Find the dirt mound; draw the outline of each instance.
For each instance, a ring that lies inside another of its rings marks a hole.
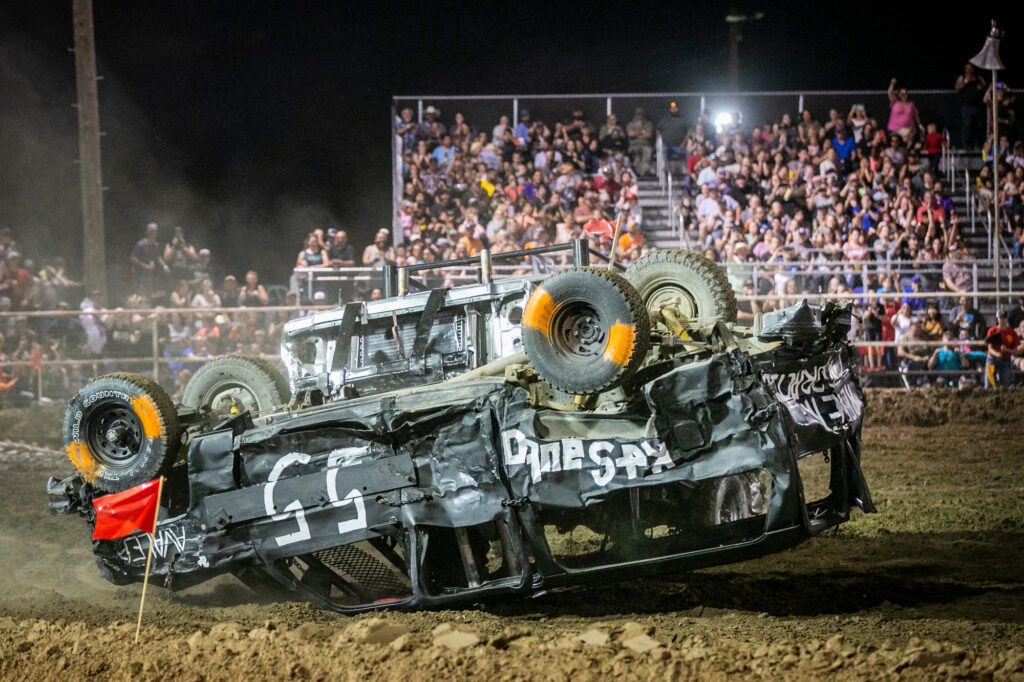
[[[937,388],[927,388],[908,391],[903,389],[867,389],[867,408],[865,412],[865,426],[916,426],[931,427],[948,424],[968,424],[981,426],[995,424],[1008,424],[1019,423],[1024,412],[1024,389],[1018,388],[995,390],[970,387],[958,390]]]
[[[7,679],[25,676],[40,680],[63,680],[69,677],[200,679],[355,679],[372,675],[374,679],[405,680],[413,670],[417,678],[546,679],[684,679],[713,676],[814,678],[826,674],[842,679],[861,679],[883,671],[909,679],[931,676],[937,669],[952,678],[993,677],[1007,679],[1024,672],[1024,648],[985,652],[970,652],[952,643],[914,638],[901,645],[888,641],[876,645],[852,644],[840,633],[827,639],[789,640],[757,645],[712,641],[704,636],[668,633],[643,623],[596,623],[586,629],[551,634],[517,626],[489,635],[461,622],[445,622],[429,631],[410,628],[399,622],[378,618],[362,620],[336,629],[310,623],[290,629],[269,623],[252,629],[231,621],[185,634],[170,635],[146,628],[142,646],[130,647],[134,626],[128,623],[96,628],[34,620],[18,621],[0,618],[0,675]]]

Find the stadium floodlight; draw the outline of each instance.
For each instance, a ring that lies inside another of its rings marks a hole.
[[[717,133],[721,133],[725,130],[732,127],[735,121],[733,113],[724,111],[715,115],[713,119],[713,124]]]

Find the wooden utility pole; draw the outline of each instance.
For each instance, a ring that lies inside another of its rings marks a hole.
[[[96,289],[106,295],[107,285],[104,226],[97,80],[95,58],[92,0],[73,0],[73,14],[78,104],[80,173],[81,181],[83,225],[83,269],[86,296]]]

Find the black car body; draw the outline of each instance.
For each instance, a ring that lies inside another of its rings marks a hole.
[[[756,330],[721,323],[689,326],[687,334],[656,336],[646,362],[627,383],[586,404],[560,394],[530,375],[529,362],[499,363],[516,348],[514,340],[494,357],[466,358],[489,344],[463,345],[442,338],[460,312],[468,319],[482,306],[478,339],[487,337],[486,309],[497,315],[493,329],[502,330],[501,314],[533,288],[529,279],[497,288],[498,295],[477,300],[454,289],[433,303],[440,330],[423,345],[438,348],[434,356],[411,353],[419,337],[410,331],[402,358],[384,358],[394,370],[369,392],[366,372],[352,361],[332,365],[349,379],[330,378],[331,365],[306,358],[310,371],[291,374],[293,389],[320,404],[266,414],[238,413],[196,434],[183,447],[187,455],[171,467],[154,542],[152,574],[171,587],[184,587],[228,571],[251,583],[268,581],[327,608],[345,611],[434,605],[600,580],[612,580],[733,562],[785,549],[848,519],[853,508],[874,511],[859,463],[863,395],[858,382],[856,357],[847,344],[851,308],[831,303],[820,308],[803,303],[767,316]],[[150,535],[138,532],[121,539],[92,541],[102,576],[119,585],[143,580]],[[77,513],[93,523],[92,500],[99,492],[79,475],[47,485],[53,513]],[[829,493],[821,499],[806,499],[801,464],[816,456],[830,462]],[[301,342],[306,331],[337,329],[347,323],[343,314],[328,325],[303,322],[286,334],[285,345]],[[397,315],[380,318],[401,339],[403,320]],[[420,377],[402,386],[402,375]]]

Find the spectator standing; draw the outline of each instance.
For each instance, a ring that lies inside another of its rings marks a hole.
[[[887,90],[890,103],[890,115],[888,120],[887,129],[890,133],[899,135],[909,147],[921,125],[917,109],[913,102],[909,98],[906,88],[900,88],[897,92],[896,87],[897,80],[893,77]]]
[[[1003,387],[1009,386],[1011,377],[1012,365],[1012,356],[1020,354],[1020,338],[1016,331],[1010,327],[1007,311],[1001,309],[997,313],[997,325],[989,329],[986,336],[987,352],[984,384],[986,388]]]
[[[259,283],[258,272],[251,270],[246,273],[246,283],[239,293],[239,305],[244,306],[265,306],[269,304],[269,297],[263,285]]]
[[[34,282],[34,279],[29,271],[21,266],[21,255],[17,252],[8,252],[6,262],[0,262],[0,295],[9,298],[11,302],[11,311],[24,310]]]
[[[188,242],[185,236],[184,229],[180,226],[176,226],[171,241],[166,244],[163,251],[163,260],[169,267],[172,281],[183,279],[192,279],[191,266],[200,259],[193,245]]]
[[[162,250],[157,242],[159,228],[156,222],[150,222],[146,227],[145,237],[137,242],[131,254],[131,260],[135,282],[135,291],[150,298],[157,288],[161,272],[165,275],[170,273],[170,268],[164,261],[162,257]]]
[[[676,102],[670,102],[668,113],[659,120],[656,127],[657,131],[661,136],[668,156],[673,159],[684,158],[688,155],[683,147],[686,138],[687,129],[678,106]]]
[[[626,131],[628,138],[628,152],[631,165],[638,176],[649,176],[651,160],[653,155],[653,125],[645,116],[644,108],[637,108],[634,113],[633,119],[627,124]]]
[[[388,244],[390,233],[386,228],[381,228],[375,235],[374,243],[365,248],[362,257],[362,264],[379,270],[383,269],[385,264],[395,264],[395,257],[393,248]]]
[[[955,89],[959,93],[961,112],[961,146],[967,149],[976,149],[980,147],[983,136],[981,123],[985,120],[983,99],[987,84],[985,80],[976,73],[973,64],[966,63],[962,74],[958,77],[955,83]]]
[[[348,241],[347,232],[340,230],[336,232],[328,251],[328,258],[331,266],[336,268],[343,267],[353,267],[356,265],[354,248]]]
[[[321,267],[326,265],[328,261],[328,252],[322,245],[319,239],[316,235],[311,233],[307,238],[304,248],[299,252],[296,263],[296,267]]]
[[[223,288],[219,294],[222,306],[231,308],[239,306],[239,300],[240,290],[238,286],[236,277],[233,275],[226,275],[223,281]]]
[[[400,137],[402,141],[403,151],[415,151],[417,144],[417,135],[418,125],[413,119],[413,109],[406,107],[401,110],[400,115],[396,117],[394,127],[396,135]]]

